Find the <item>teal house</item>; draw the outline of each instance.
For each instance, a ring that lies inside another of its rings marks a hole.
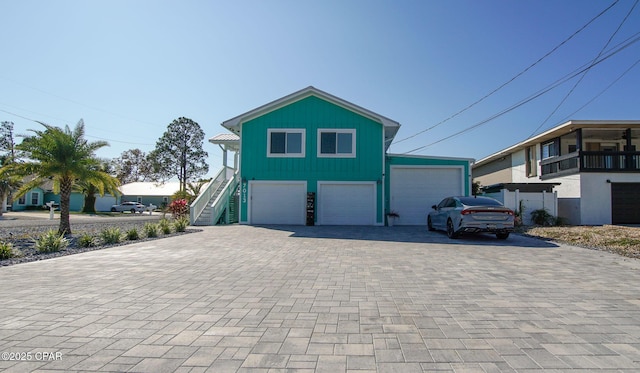
[[[450,195],[470,195],[470,159],[420,156],[392,155],[387,152],[400,127],[398,122],[313,87],[308,87],[221,123],[230,132],[213,137],[210,141],[224,149],[223,168],[191,207],[192,223],[205,225],[234,222],[256,225],[271,224],[306,225],[387,225],[387,214],[394,210],[399,216],[395,222],[402,225],[424,225],[431,205]],[[228,152],[235,153],[233,166],[228,165]]]

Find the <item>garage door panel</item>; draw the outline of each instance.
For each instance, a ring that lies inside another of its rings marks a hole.
[[[320,183],[317,203],[318,207],[318,223],[325,225],[371,225],[375,224],[376,209],[375,192],[375,184],[369,183],[340,184]]]
[[[464,194],[464,183],[462,174],[463,170],[459,167],[391,167],[390,209],[398,212],[400,216],[395,223],[399,225],[426,225],[426,218],[433,204],[438,204],[444,197]]]
[[[303,225],[305,221],[306,184],[302,183],[264,182],[250,183],[251,192],[251,224],[280,224]]]
[[[613,224],[640,224],[640,183],[611,183],[611,194],[612,198],[611,202],[612,220]]]

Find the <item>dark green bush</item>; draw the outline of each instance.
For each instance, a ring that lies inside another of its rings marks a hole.
[[[557,225],[562,222],[562,219],[556,217],[552,215],[545,209],[539,209],[531,212],[531,218],[534,224],[544,226],[553,226]]]

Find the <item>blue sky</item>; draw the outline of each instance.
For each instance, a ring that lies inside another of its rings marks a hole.
[[[640,119],[640,63],[640,42],[635,42],[592,68],[554,114],[555,109],[580,78],[580,74],[528,103],[475,129],[443,141],[447,137],[494,116],[594,60],[609,41],[607,50],[640,36],[640,5],[621,24],[637,0],[621,0],[576,36],[510,84],[463,113],[408,140],[401,141],[447,119],[523,71],[611,5],[616,0],[519,0],[383,1],[379,0],[267,1],[78,1],[0,1],[3,29],[0,41],[0,121],[14,121],[17,134],[40,127],[29,118],[58,126],[73,125],[83,117],[88,139],[105,139],[112,145],[97,154],[111,159],[135,147],[149,152],[172,120],[184,115],[198,122],[208,138],[225,131],[219,123],[310,85],[400,122],[402,126],[390,151],[426,155],[482,158],[568,119]],[[218,147],[205,142],[212,174],[223,162]],[[602,94],[604,90],[628,69],[627,73]],[[573,113],[598,95],[592,103]]]

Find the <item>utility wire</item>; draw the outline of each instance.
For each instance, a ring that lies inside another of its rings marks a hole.
[[[619,0],[615,0],[614,2],[589,21],[584,25],[563,41],[532,64],[504,83],[469,105],[454,114],[430,127],[424,130],[418,132],[412,135],[393,142],[397,144],[415,137],[421,134],[429,131],[454,118],[478,104],[494,94],[524,74],[532,68],[548,57],[586,28],[597,19],[603,15],[615,5],[617,4]]]
[[[628,68],[611,83],[606,87],[602,90],[595,96],[588,101],[579,108],[561,120],[560,123],[565,122],[579,112],[598,98],[619,81],[623,77],[629,72],[636,66],[640,63],[640,59],[639,59]]]
[[[587,69],[580,77],[559,103],[537,128],[530,134],[528,138],[533,137],[537,132],[560,108],[572,94],[588,73],[591,69]],[[597,55],[592,62],[596,61],[603,53],[609,45],[615,36],[624,24],[638,3],[639,0],[636,0],[634,4],[605,44],[601,49]]]
[[[139,143],[123,141],[104,138],[95,136],[87,135],[85,134],[86,137],[88,137],[107,141],[127,144],[136,145],[142,145],[153,146],[156,144]],[[0,111],[20,118],[40,124],[44,123],[43,122],[14,113],[3,109],[0,109]]]
[[[0,75],[0,77],[15,84],[21,85],[31,89],[59,99],[64,100],[77,105],[97,111],[105,113],[121,119],[129,120],[148,125],[156,128],[158,124],[155,124],[137,119],[129,117],[116,113],[97,107],[88,105],[78,101],[61,96],[51,92],[46,91],[30,85],[18,82],[18,81]]]
[[[640,37],[639,36],[616,49],[613,49],[610,53],[599,59],[589,64],[585,67],[577,71],[557,80],[545,88],[501,111],[471,126],[429,144],[419,147],[402,154],[409,154],[452,138],[481,126],[503,115],[508,113],[525,104],[537,98],[563,84],[591,68],[601,63],[635,43],[640,41]]]

